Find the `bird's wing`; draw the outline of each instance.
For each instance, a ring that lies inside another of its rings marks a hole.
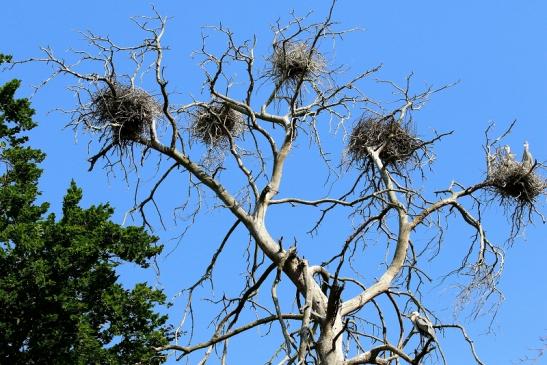
[[[533,158],[531,154],[528,150],[529,149],[525,149],[523,153],[522,159],[522,163],[523,163],[528,166],[531,166],[533,163]]]
[[[422,317],[418,317],[417,319],[416,317],[416,325],[419,331],[426,335],[430,337],[435,338],[435,332],[432,323],[426,318]]]

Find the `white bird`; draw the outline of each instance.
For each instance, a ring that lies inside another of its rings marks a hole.
[[[435,331],[432,324],[430,320],[425,317],[421,316],[417,311],[411,312],[410,318],[418,332],[423,336],[436,341]]]
[[[513,160],[515,159],[515,155],[511,153],[511,150],[509,145],[505,145],[504,147],[504,151],[506,155],[506,157],[507,157]]]
[[[529,151],[529,145],[527,141],[525,141],[524,145],[524,149],[522,157],[522,163],[524,167],[530,168],[533,166],[534,162],[533,156],[532,155]]]

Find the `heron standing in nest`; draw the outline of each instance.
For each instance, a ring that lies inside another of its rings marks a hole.
[[[521,162],[522,162],[522,165],[527,168],[532,168],[532,167],[534,164],[534,160],[532,155],[529,151],[529,145],[527,141],[525,141],[524,145],[524,149]]]
[[[505,145],[504,148],[504,152],[507,158],[514,160],[515,159],[515,155],[511,152],[511,149],[509,145]]]

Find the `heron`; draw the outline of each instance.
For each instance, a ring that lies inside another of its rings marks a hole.
[[[525,141],[524,145],[524,149],[522,157],[522,163],[524,167],[530,168],[533,166],[534,162],[533,156],[532,155],[529,151],[529,145],[527,141]]]
[[[504,151],[506,156],[507,157],[512,160],[516,159],[515,158],[515,156],[512,152],[511,154],[511,149],[509,145],[505,145],[504,147]]]
[[[435,332],[431,321],[425,317],[421,316],[417,311],[411,312],[410,318],[418,332],[424,337],[426,337],[430,340],[436,340]]]

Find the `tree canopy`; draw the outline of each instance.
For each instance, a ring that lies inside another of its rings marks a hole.
[[[25,132],[35,127],[32,117],[34,112],[28,99],[18,99],[15,95],[21,81],[13,80],[0,87],[0,362],[8,364],[99,364],[160,363],[165,360],[156,354],[152,348],[166,343],[168,332],[165,315],[158,314],[156,306],[165,304],[165,294],[142,282],[129,289],[122,287],[115,267],[125,262],[148,268],[151,258],[162,251],[162,246],[157,244],[158,238],[150,235],[141,227],[124,227],[111,221],[113,210],[107,203],[81,208],[82,191],[73,181],[69,186],[62,205],[62,215],[58,220],[55,214],[47,214],[48,203],[36,203],[39,196],[38,180],[42,172],[38,164],[46,157],[42,152],[27,145],[29,139]],[[0,63],[9,62],[11,57],[0,55]]]

